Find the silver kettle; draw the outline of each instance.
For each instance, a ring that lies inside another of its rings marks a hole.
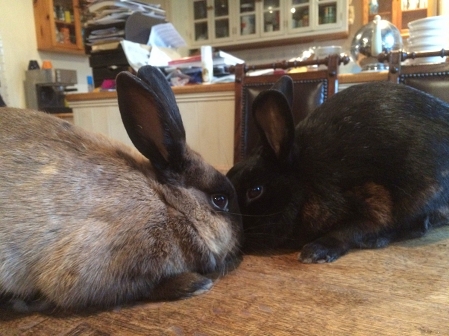
[[[392,50],[397,50],[402,49],[403,45],[401,34],[397,27],[387,20],[382,20],[380,16],[376,15],[373,20],[359,29],[356,33],[351,44],[351,55],[353,59],[362,69],[362,71],[372,70],[383,70],[388,69],[388,64],[378,62],[377,57],[381,52],[389,52]]]

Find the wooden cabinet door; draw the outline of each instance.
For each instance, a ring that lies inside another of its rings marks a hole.
[[[34,0],[33,4],[36,34],[38,50],[45,51],[70,53],[81,54],[85,53],[82,39],[79,4],[79,0]]]

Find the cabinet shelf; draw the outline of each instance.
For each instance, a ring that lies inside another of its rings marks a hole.
[[[427,15],[427,8],[419,8],[417,9],[412,9],[402,10],[403,15],[404,14],[413,13],[418,13],[422,14],[426,13]]]
[[[59,26],[60,25],[70,26],[74,27],[75,25],[75,23],[70,22],[70,23],[65,21],[57,20],[55,20],[55,24]]]
[[[384,12],[380,12],[373,14],[369,14],[369,18],[373,18],[377,15],[379,15],[383,18],[384,17],[391,17],[392,13],[390,11],[386,11]]]

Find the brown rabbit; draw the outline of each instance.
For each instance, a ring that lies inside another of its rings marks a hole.
[[[78,308],[88,306],[109,306],[140,299],[171,300],[199,294],[211,288],[213,278],[236,266],[240,260],[239,243],[241,236],[241,222],[235,192],[228,179],[208,164],[186,145],[184,128],[172,91],[162,73],[156,68],[146,66],[139,70],[137,77],[125,72],[119,74],[117,78],[118,101],[123,122],[132,141],[141,154],[134,150],[97,134],[92,134],[66,122],[40,112],[8,108],[0,108],[0,294],[26,300],[39,298],[44,302],[64,308]]]

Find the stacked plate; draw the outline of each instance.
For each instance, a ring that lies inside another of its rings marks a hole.
[[[409,36],[407,46],[407,50],[410,52],[437,51],[443,49],[449,49],[449,16],[433,16],[409,22],[408,24],[409,30]],[[413,63],[440,63],[445,61],[445,58],[437,56],[438,57],[416,58]]]

